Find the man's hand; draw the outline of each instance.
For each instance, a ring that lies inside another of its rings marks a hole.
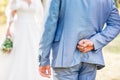
[[[39,68],[39,72],[42,77],[45,77],[50,78],[51,74],[51,70],[50,65],[46,65],[48,66],[40,66]]]
[[[78,50],[84,53],[85,53],[94,49],[94,45],[93,42],[87,39],[82,39],[84,40],[79,41],[77,46]]]

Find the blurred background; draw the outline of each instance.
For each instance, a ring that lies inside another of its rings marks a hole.
[[[8,0],[0,0],[0,25],[7,23],[6,22],[5,9],[8,2]]]
[[[97,79],[95,80],[120,80],[120,35],[118,35],[110,44],[105,47],[104,47],[103,51],[104,55],[103,53],[104,56],[106,67],[99,71],[98,71],[97,75]],[[8,0],[0,0],[0,40],[1,42],[1,38],[5,35],[6,25],[6,20],[5,9],[8,2]],[[116,6],[118,7],[119,13],[120,11],[120,3],[119,5],[118,0],[115,0]],[[3,60],[0,60],[0,64],[1,62]],[[2,74],[1,70],[0,73],[1,74]]]

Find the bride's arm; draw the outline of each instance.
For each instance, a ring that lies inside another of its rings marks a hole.
[[[16,14],[17,10],[19,6],[17,0],[10,0],[8,4],[6,9],[7,23],[7,29],[6,36],[11,36],[10,32],[11,24],[13,23],[15,14]]]
[[[17,11],[15,10],[13,10],[10,14],[8,19],[7,20],[7,28],[6,37],[10,36],[11,38],[10,28],[11,30],[11,24],[13,23],[14,19],[14,17]]]

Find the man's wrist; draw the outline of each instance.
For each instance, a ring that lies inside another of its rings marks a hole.
[[[40,63],[39,66],[45,66],[50,65],[50,60],[48,59],[46,60],[42,60],[38,63]]]

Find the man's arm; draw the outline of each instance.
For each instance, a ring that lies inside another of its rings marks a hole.
[[[40,75],[44,77],[48,77],[49,78],[51,76],[50,63],[49,57],[52,44],[55,34],[57,26],[58,19],[59,15],[60,4],[60,0],[51,0],[50,9],[49,7],[49,12],[47,13],[49,13],[47,18],[45,22],[45,24],[43,28],[45,28],[43,30],[43,34],[42,34],[40,43],[39,54],[39,60],[40,64],[39,67],[40,65],[39,69]],[[45,16],[46,18],[46,15]]]
[[[59,14],[60,0],[51,0],[51,2],[49,10],[49,14],[45,22],[45,24],[43,28],[44,28],[43,31],[43,33],[41,38],[39,52],[40,56],[39,61],[40,59],[40,66],[45,66],[50,64],[49,55],[50,55],[50,51],[52,44],[55,34],[57,26],[57,22],[58,20]]]
[[[79,42],[77,46],[78,50],[79,50],[84,53],[85,53],[94,49],[95,50],[96,50],[105,46],[106,45],[118,35],[120,31],[120,16],[119,16],[117,8],[115,6],[114,1],[113,3],[112,1],[110,14],[107,20],[107,26],[106,27],[102,32],[98,33],[91,38],[90,40],[86,39],[84,39],[80,41]]]
[[[115,2],[112,2],[111,7],[111,11],[108,18],[106,24],[107,22],[107,26],[106,27],[102,32],[98,33],[91,38],[90,40],[94,43],[94,50],[96,50],[103,47],[109,43],[111,41],[119,34],[120,30],[120,16],[116,7],[114,3]],[[114,0],[110,0],[112,1]]]

